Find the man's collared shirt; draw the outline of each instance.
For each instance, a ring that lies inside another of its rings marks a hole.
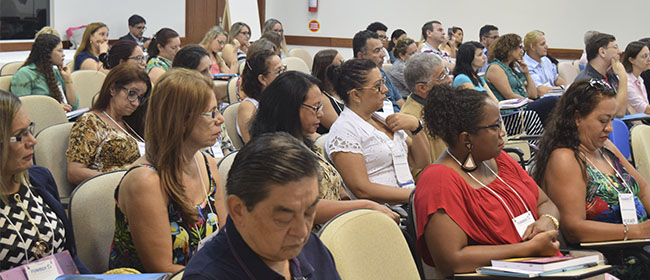
[[[400,108],[398,103],[396,102],[401,99],[403,99],[402,98],[399,92],[383,69],[379,68],[382,76],[386,81],[385,86],[387,87],[388,91],[386,94],[386,100],[390,100],[393,105],[393,109],[395,113],[396,113],[400,112]]]
[[[229,215],[225,227],[212,239],[207,242],[192,258],[186,267],[183,279],[256,279],[260,280],[273,279],[285,279],[284,277],[268,267],[256,253],[248,246],[239,233]],[[289,260],[291,275],[291,279],[299,280],[308,279],[312,280],[321,279],[340,279],[332,255],[314,233],[310,233],[309,239],[298,256]]]
[[[586,79],[598,79],[606,81],[612,87],[615,92],[618,92],[619,79],[618,79],[617,75],[612,72],[609,72],[604,76],[594,68],[588,63],[583,71],[581,71],[575,79],[575,81]]]
[[[487,71],[488,65],[489,64],[488,61],[488,52],[487,48],[483,48],[483,52],[486,56],[485,65],[478,70],[479,73],[483,72],[483,73]]]
[[[527,65],[531,76],[535,83],[536,87],[543,86],[555,87],[555,81],[559,75],[556,67],[546,56],[542,57],[540,62],[537,62],[526,53],[523,59]]]
[[[427,42],[425,42],[423,48],[422,46],[421,52],[426,53],[431,53],[435,54],[440,58],[450,63],[455,63],[449,54],[443,50],[438,49],[434,48]]]

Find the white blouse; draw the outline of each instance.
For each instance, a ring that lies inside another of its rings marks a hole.
[[[252,103],[255,106],[256,110],[259,106],[259,102],[255,99],[248,97],[246,97],[242,102],[248,101]],[[236,129],[237,133],[241,139],[242,135],[238,122],[237,118],[238,114],[237,114],[235,119]],[[241,107],[241,102],[240,105]]]
[[[373,183],[396,187],[400,187],[398,182],[395,168],[393,162],[393,154],[401,152],[406,156],[408,153],[408,147],[406,142],[407,134],[402,130],[394,132],[392,140],[383,132],[377,129],[363,119],[353,111],[346,107],[345,108],[330,129],[325,147],[327,156],[332,160],[332,154],[338,152],[349,152],[363,155],[369,180]],[[373,118],[379,116],[373,113]]]

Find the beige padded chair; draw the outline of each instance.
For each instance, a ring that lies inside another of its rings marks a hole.
[[[286,65],[288,71],[299,71],[307,74],[311,74],[311,70],[310,69],[307,65],[301,58],[295,57],[287,57],[283,59],[282,60],[282,64]]]
[[[17,61],[15,62],[10,62],[3,65],[1,69],[0,67],[0,76],[13,75],[17,72],[20,67],[24,64],[24,61]]]
[[[237,122],[237,117],[238,107],[240,104],[240,102],[236,102],[226,107],[223,114],[225,121],[224,125],[230,139],[232,143],[234,148],[238,150],[242,148],[244,145],[243,139],[239,135],[236,128]]]
[[[646,125],[637,125],[631,128],[631,145],[634,161],[636,168],[642,176],[646,181],[646,182],[650,182],[650,126]]]
[[[224,204],[228,203],[227,202],[227,195],[226,184],[228,176],[228,173],[236,156],[238,152],[238,150],[227,155],[219,161],[218,166],[219,175],[220,175],[223,188]],[[225,210],[228,210],[227,206]]]
[[[563,78],[569,84],[573,82],[579,73],[576,69],[572,64],[571,62],[563,61],[558,63],[558,68],[559,76]]]
[[[240,64],[239,62],[238,74],[241,76],[243,72],[244,68],[246,64],[246,62],[241,62]]]
[[[289,56],[293,57],[297,57],[303,60],[310,70],[313,66],[313,59],[311,55],[305,49],[301,48],[294,48],[289,51]]]
[[[22,104],[22,108],[28,116],[31,121],[35,123],[35,134],[47,127],[56,124],[67,123],[68,119],[65,112],[59,103],[53,97],[42,95],[29,95],[20,97]]]
[[[92,97],[100,91],[105,78],[107,74],[93,70],[79,70],[72,73],[71,76],[72,81],[79,99],[79,109],[83,108],[87,108],[91,107],[92,103]],[[71,100],[70,103],[74,103]]]
[[[0,76],[0,90],[3,90],[7,92],[10,92],[11,88],[11,80],[13,76],[14,75],[9,75],[5,76]]]
[[[116,188],[126,171],[124,170],[117,170],[92,177],[81,183],[72,194],[70,202],[70,218],[75,235],[77,252],[80,259],[89,269],[93,273],[104,273],[108,268],[108,263],[115,226],[115,206],[114,193]]]
[[[327,133],[325,134],[323,134],[316,138],[315,142],[314,140],[314,145],[320,148],[323,153],[323,155],[327,160],[328,158],[325,151],[325,147],[328,135]]]
[[[66,64],[65,63],[65,67],[67,67],[71,72],[75,71],[73,70],[74,66],[74,60],[72,60]]]
[[[36,135],[37,144],[34,148],[34,164],[48,168],[53,176],[57,186],[59,194],[64,205],[66,205],[74,188],[67,180],[67,159],[65,154],[68,147],[70,131],[74,123],[64,123],[50,126],[44,129]]]
[[[371,279],[375,280],[390,279],[420,279],[419,273],[406,241],[398,225],[386,215],[377,211],[365,209],[349,211],[339,215],[328,222],[321,228],[319,235],[322,242],[328,247],[334,258],[339,273],[342,279]]]
[[[233,103],[239,102],[237,95],[237,91],[238,85],[237,85],[239,78],[233,78],[228,81],[227,90],[228,102],[231,104],[235,104]]]
[[[382,70],[387,73],[389,73],[392,68],[392,64],[388,64],[384,63],[382,66]]]
[[[580,60],[578,59],[579,60],[574,60],[572,63],[573,67],[577,70],[575,71],[578,71],[578,73],[581,71],[580,66]]]

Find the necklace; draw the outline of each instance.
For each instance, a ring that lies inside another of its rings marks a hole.
[[[209,208],[212,213],[217,213],[212,208],[207,191],[205,187],[204,181],[202,175],[202,173],[200,169],[198,161],[196,158],[196,156],[194,156],[194,159],[201,183],[202,188],[205,195],[205,199],[207,204]],[[200,203],[197,207],[197,209],[199,212],[200,216],[203,216],[200,207]]]
[[[108,114],[107,115],[106,111],[103,111],[103,114],[107,117],[116,125],[126,134],[130,136],[132,138],[137,142],[144,142],[143,138],[138,135],[125,121],[124,123],[129,129],[132,133],[132,134],[128,132]],[[134,134],[137,138],[133,137]]]
[[[615,172],[615,176],[620,179],[622,183],[629,192],[629,193],[633,194],[633,193],[626,181],[612,164],[603,153],[602,150],[599,150],[600,154]],[[584,152],[580,151],[581,153],[593,168],[597,170],[598,172],[604,176],[611,185],[611,186],[616,192],[620,194],[620,192],[616,187],[616,185],[612,179],[606,174],[599,170],[593,162],[588,158]]]

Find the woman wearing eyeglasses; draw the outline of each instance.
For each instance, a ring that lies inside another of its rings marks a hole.
[[[175,31],[169,28],[162,28],[154,35],[148,48],[148,53],[149,57],[146,66],[146,70],[151,80],[154,85],[159,77],[171,68],[172,62],[176,54],[180,49],[181,44],[179,34]]]
[[[70,253],[80,273],[90,273],[86,267],[82,264],[76,255],[74,236],[71,225],[66,218],[65,211],[59,200],[57,187],[51,174],[45,167],[32,166],[35,142],[34,134],[34,125],[22,109],[20,99],[11,93],[0,90],[0,123],[6,124],[0,130],[0,153],[3,157],[0,163],[0,218],[3,222],[0,226],[0,251],[4,255],[0,260],[0,271],[11,269],[66,250]]]
[[[104,68],[108,70],[113,68],[122,63],[130,63],[137,66],[144,71],[146,66],[146,60],[147,58],[144,54],[142,48],[139,47],[135,41],[127,40],[119,40],[111,46],[106,56],[101,56],[100,59]]]
[[[212,63],[211,70],[212,75],[221,73],[230,74],[237,74],[239,69],[239,65],[236,58],[236,52],[231,56],[231,60],[227,62],[223,59],[219,53],[222,52],[227,40],[228,33],[219,26],[213,26],[205,35],[199,45],[208,51]]]
[[[352,196],[395,205],[408,203],[409,196],[415,185],[408,166],[423,168],[431,162],[428,147],[428,141],[417,118],[406,114],[378,115],[377,111],[382,108],[387,90],[385,81],[375,63],[366,59],[353,59],[347,61],[328,72],[336,91],[345,103],[345,108],[329,130],[326,146],[326,153],[335,165]]]
[[[312,150],[320,165],[320,200],[316,209],[315,224],[322,224],[342,212],[353,209],[364,208],[375,209],[385,213],[395,220],[399,220],[398,215],[383,205],[367,200],[340,201],[342,180],[336,169],[325,159],[323,151],[315,145],[312,137],[318,128],[323,112],[323,105],[321,101],[321,92],[318,86],[318,79],[310,75],[295,71],[290,71],[281,75],[265,88],[260,101],[260,105],[251,126],[251,138],[256,137],[265,133],[278,132],[286,132],[301,140],[308,147]]]
[[[148,140],[146,144],[146,154],[136,161],[122,179],[115,193],[116,208],[115,231],[108,268],[129,267],[144,272],[176,272],[184,267],[198,250],[199,242],[210,234],[217,232],[227,216],[223,199],[222,185],[214,158],[201,152],[202,148],[214,145],[221,132],[220,127],[224,120],[219,112],[216,99],[212,91],[212,81],[193,70],[174,68],[161,77],[151,97],[150,106],[158,110],[148,110],[145,135]]]
[[[271,18],[265,21],[262,30],[262,34],[269,33],[273,33],[281,37],[281,41],[278,47],[278,51],[282,54],[279,55],[282,57],[288,57],[289,55],[287,48],[286,39],[284,35],[284,30],[282,24],[279,20]]]
[[[237,117],[237,131],[245,144],[250,138],[250,131],[249,133],[250,122],[254,115],[259,105],[259,101],[263,90],[267,86],[279,75],[286,71],[286,66],[282,65],[281,59],[273,51],[265,50],[256,53],[246,60],[243,73],[241,86],[247,97],[242,101],[238,108]]]
[[[638,172],[609,140],[607,135],[612,132],[611,120],[615,117],[616,107],[615,93],[607,83],[601,80],[581,80],[572,84],[560,99],[551,116],[548,127],[542,139],[536,163],[532,173],[533,177],[557,205],[560,211],[562,232],[568,243],[591,242],[650,238],[650,224],[647,213],[650,202],[650,191],[648,184]],[[605,254],[610,263],[623,265],[616,268],[613,274],[621,279],[643,279],[647,275],[639,260],[634,260],[630,255],[645,254],[641,248],[624,251],[622,261],[620,251],[609,256]]]
[[[69,182],[75,185],[90,177],[106,172],[126,168],[144,153],[144,140],[143,136],[144,118],[147,106],[144,106],[151,90],[151,84],[148,76],[139,67],[126,63],[122,63],[111,70],[105,79],[96,101],[89,111],[77,119],[71,131],[66,156],[68,160],[67,175]]]
[[[501,127],[501,120],[497,103],[486,95],[472,89],[457,89],[444,85],[436,85],[428,96],[423,115],[429,133],[444,140],[448,148],[435,162],[424,170],[419,177],[414,199],[417,233],[417,248],[425,263],[434,266],[447,277],[456,273],[474,272],[478,267],[489,265],[491,260],[519,257],[560,255],[557,237],[559,225],[557,219],[558,211],[553,203],[512,157],[502,151],[505,133]]]
[[[650,69],[650,50],[646,44],[640,41],[636,41],[628,44],[622,57],[622,63],[626,71],[628,79],[627,87],[628,99],[628,105],[632,108],[631,113],[650,113],[650,103],[649,105],[647,90],[642,77],[641,79],[641,73],[649,69]]]
[[[248,54],[248,49],[251,43],[250,42],[251,35],[252,35],[250,27],[245,23],[241,22],[235,22],[229,30],[228,41],[224,47],[222,53],[224,60],[231,61],[236,58],[239,64],[243,63],[246,59]],[[233,56],[234,53],[237,56]]]

